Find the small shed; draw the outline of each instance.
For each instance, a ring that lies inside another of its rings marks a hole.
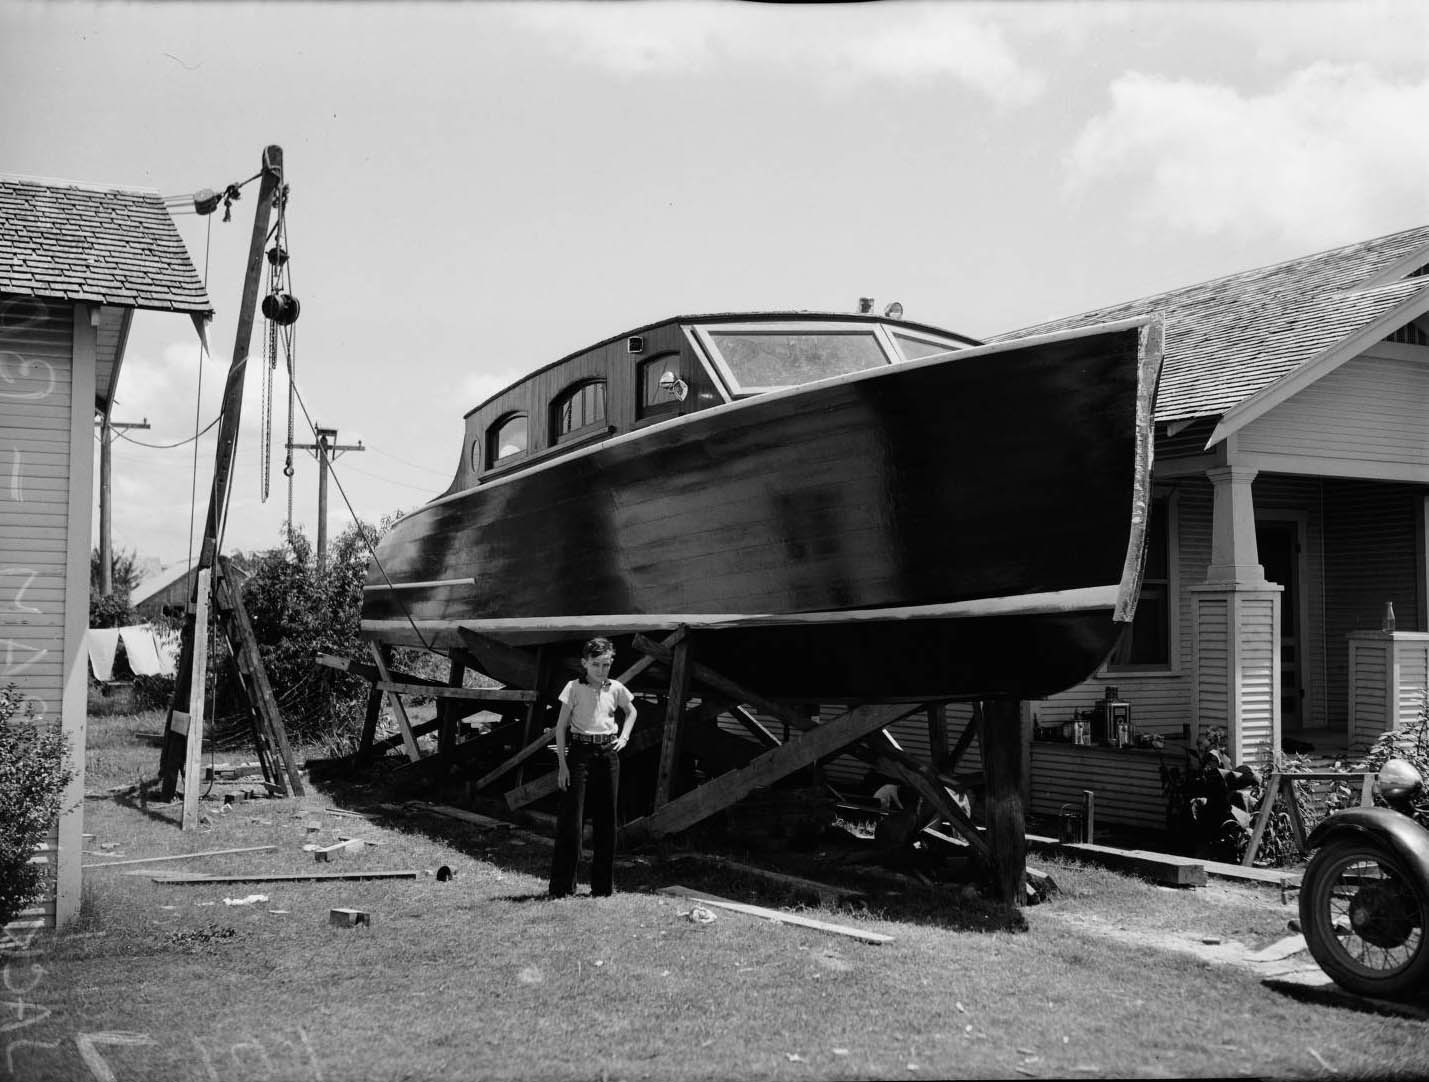
[[[76,774],[63,803],[67,810],[38,856],[55,869],[54,892],[19,919],[29,927],[63,925],[79,911],[88,656],[86,648],[88,613],[95,420],[110,411],[135,311],[187,314],[201,334],[213,305],[158,192],[0,175],[0,683],[18,685],[36,722],[60,726],[69,739]]]

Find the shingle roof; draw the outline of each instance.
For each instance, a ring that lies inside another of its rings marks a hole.
[[[1158,422],[1221,414],[1410,302],[1429,296],[1429,275],[1406,277],[1429,262],[1429,226],[1424,226],[994,336],[990,341],[1002,341],[1158,312],[1165,318],[1165,352],[1156,408]]]
[[[117,188],[104,188],[0,175],[0,291],[155,310],[212,313],[212,304],[161,197],[155,192]]]

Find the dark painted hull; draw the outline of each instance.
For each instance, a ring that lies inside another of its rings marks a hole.
[[[697,628],[700,658],[771,696],[814,700],[1047,695],[1086,678],[1114,645],[1138,590],[1150,457],[1149,407],[1157,366],[1154,334],[1140,325],[897,366],[697,413],[433,502],[399,522],[380,543],[363,610],[364,636],[379,641],[446,647],[458,644],[459,624],[519,646],[690,624]]]

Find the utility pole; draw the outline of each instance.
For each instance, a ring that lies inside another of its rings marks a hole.
[[[146,418],[141,422],[112,422],[106,410],[97,420],[100,425],[100,568],[101,573],[100,592],[104,598],[113,594],[113,565],[111,515],[111,447],[113,430],[140,429],[146,430],[150,428]]]
[[[318,508],[317,531],[317,565],[319,573],[324,570],[327,545],[327,483],[330,457],[335,458],[338,454],[348,451],[366,451],[360,439],[355,445],[341,445],[337,443],[338,429],[314,426],[316,442],[311,444],[289,444],[289,450],[300,449],[316,452],[319,464]]]

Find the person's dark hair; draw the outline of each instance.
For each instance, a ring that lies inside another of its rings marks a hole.
[[[585,642],[582,652],[582,658],[586,659],[598,657],[608,653],[612,654],[616,651],[614,645],[608,638],[597,637]]]

